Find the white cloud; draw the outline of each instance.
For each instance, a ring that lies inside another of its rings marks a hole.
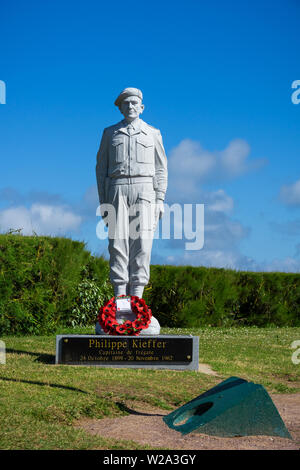
[[[256,170],[267,164],[267,159],[262,158],[258,159],[249,160],[248,158],[250,154],[250,146],[245,140],[241,139],[236,139],[231,141],[225,150],[218,153],[220,158],[221,166],[221,171],[224,177],[230,178],[234,178],[239,176],[247,172]]]
[[[218,249],[204,249],[200,251],[186,251],[181,253],[181,255],[167,256],[166,262],[170,264],[183,265],[200,266],[221,268],[239,270],[250,270],[255,271],[258,267],[254,260],[248,257],[242,255],[236,250],[224,249],[226,250]],[[165,261],[157,257],[155,258],[162,263]]]
[[[164,258],[161,252],[159,254],[154,254],[154,263],[161,264],[165,263],[170,264],[212,267],[230,269],[241,271],[266,272],[289,272],[300,273],[300,259],[288,257],[282,259],[278,258],[274,259],[270,262],[266,261],[258,263],[252,258],[243,255],[234,247],[230,248],[229,246],[218,249],[210,248],[192,252],[193,251],[175,251],[174,255],[170,255]],[[300,249],[298,246],[298,252],[295,256],[299,255]]]
[[[191,253],[187,252],[184,253],[183,259],[185,263],[183,264],[190,264],[196,266],[200,264],[208,267],[212,267],[232,269],[236,269],[239,264],[239,256],[235,253],[230,251],[214,250],[205,250],[196,256]]]
[[[226,212],[233,208],[233,200],[222,190],[208,192],[201,192],[201,200],[206,201],[204,213],[204,246],[200,249],[190,251],[186,249],[187,238],[177,239],[172,238],[173,231],[171,228],[171,239],[167,240],[165,239],[163,244],[155,242],[154,247],[153,262],[160,263],[189,265],[237,269],[254,270],[256,265],[254,261],[240,253],[240,242],[249,235],[250,229],[244,226],[239,221],[231,219]],[[195,227],[195,213],[187,221],[191,226]],[[174,221],[174,227],[176,227],[177,222],[175,216]],[[188,242],[194,242],[193,238]]]
[[[285,205],[296,206],[300,206],[300,179],[294,183],[290,185],[283,185],[280,190],[280,198]]]
[[[207,184],[214,185],[233,179],[261,167],[267,163],[267,159],[250,159],[250,146],[244,139],[233,139],[222,151],[206,151],[197,140],[184,139],[170,153],[168,161],[169,171],[169,185],[167,195],[167,202],[184,204],[188,202],[201,203],[205,205],[204,218],[204,245],[202,249],[197,251],[184,251],[185,240],[170,240],[165,242],[166,254],[165,262],[175,264],[185,264],[221,267],[242,270],[258,270],[258,264],[252,259],[240,253],[240,242],[249,235],[250,229],[238,221],[232,219],[232,213],[234,209],[234,199],[221,188],[207,191]],[[170,250],[174,251],[175,255],[171,254]]]
[[[249,144],[245,141],[241,139],[236,139],[230,142],[226,148],[222,151],[211,152],[203,149],[200,143],[189,139],[185,139],[178,144],[170,153],[168,164],[169,164],[169,175],[176,190],[185,195],[190,196],[199,190],[199,185],[204,183],[219,182],[237,177],[249,171],[257,169],[266,163],[266,159],[261,159],[249,160],[250,148]]]
[[[206,198],[207,202],[207,207],[210,211],[217,212],[229,212],[233,209],[234,203],[232,198],[226,194],[224,190],[220,189],[207,194]]]
[[[216,160],[214,154],[204,150],[201,146],[199,142],[193,141],[189,139],[184,139],[181,143],[171,151],[169,161],[169,168],[174,171],[174,172],[190,178],[202,178],[213,171],[216,165]]]
[[[231,215],[234,208],[234,199],[226,193],[224,189],[207,190],[202,187],[207,182],[220,181],[235,177],[249,170],[251,166],[247,159],[250,152],[249,144],[241,139],[234,140],[221,152],[208,152],[201,147],[200,143],[186,139],[181,142],[170,154],[169,163],[169,185],[167,195],[167,202],[183,204],[189,202],[204,204],[204,246],[200,251],[184,251],[186,240],[170,240],[165,244],[167,252],[171,249],[176,252],[176,263],[222,267],[229,267],[237,270],[243,266],[252,267],[253,263],[248,261],[240,252],[239,245],[242,239],[248,236],[249,229],[236,220],[232,220]],[[174,259],[171,253],[166,259],[166,263],[174,263]],[[195,221],[190,220],[190,226],[195,225]]]
[[[78,230],[79,227],[82,221],[82,217],[74,213],[66,206],[51,205],[47,204],[35,203],[29,208],[23,206],[11,207],[0,211],[0,230],[3,232],[13,229],[13,230],[22,229],[22,233],[25,235],[30,235],[34,232],[40,235],[61,235],[73,230]]]

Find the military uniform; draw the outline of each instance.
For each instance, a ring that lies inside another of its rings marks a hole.
[[[97,158],[96,172],[100,204],[112,204],[115,210],[119,237],[109,237],[110,269],[110,278],[114,287],[115,295],[125,294],[142,296],[143,289],[149,280],[149,267],[155,223],[149,226],[149,215],[158,200],[163,201],[167,187],[167,160],[162,141],[161,132],[138,118],[130,125],[125,119],[117,124],[109,127],[104,130]],[[132,238],[129,233],[129,225],[134,218],[130,209],[138,203],[140,210],[139,236]]]

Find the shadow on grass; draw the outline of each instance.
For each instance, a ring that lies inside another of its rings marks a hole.
[[[133,415],[148,416],[165,416],[164,414],[160,414],[150,413],[140,412],[132,409],[126,406],[124,403],[120,402],[117,402],[115,403],[121,411],[126,412]]]
[[[15,350],[17,349],[6,348],[6,353],[18,354],[21,355],[25,354],[36,357],[35,361],[38,362],[46,364],[55,364],[55,355],[48,354],[42,353],[36,353],[31,351]]]
[[[74,391],[79,392],[84,394],[88,394],[88,392],[82,390],[74,387],[66,386],[57,384],[45,383],[37,381],[24,380],[9,378],[4,377],[0,377],[0,380],[11,382],[20,383],[25,383],[35,385],[44,386],[48,386],[53,388],[57,388]]]

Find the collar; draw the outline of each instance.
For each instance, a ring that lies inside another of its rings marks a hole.
[[[131,124],[134,130],[134,132],[132,135],[142,132],[145,134],[148,134],[148,129],[147,131],[146,123],[140,119],[137,120],[137,121]],[[124,118],[122,121],[120,121],[115,130],[114,133],[118,133],[119,132],[124,133],[127,135],[129,135],[127,128],[129,124]]]

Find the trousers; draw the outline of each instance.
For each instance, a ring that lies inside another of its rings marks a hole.
[[[108,225],[110,264],[110,279],[113,286],[115,296],[124,295],[136,295],[141,298],[143,293],[144,286],[148,284],[150,272],[150,262],[154,231],[157,223],[155,219],[155,193],[152,178],[126,178],[122,179],[110,179],[108,191],[108,200],[114,216],[109,218]]]

